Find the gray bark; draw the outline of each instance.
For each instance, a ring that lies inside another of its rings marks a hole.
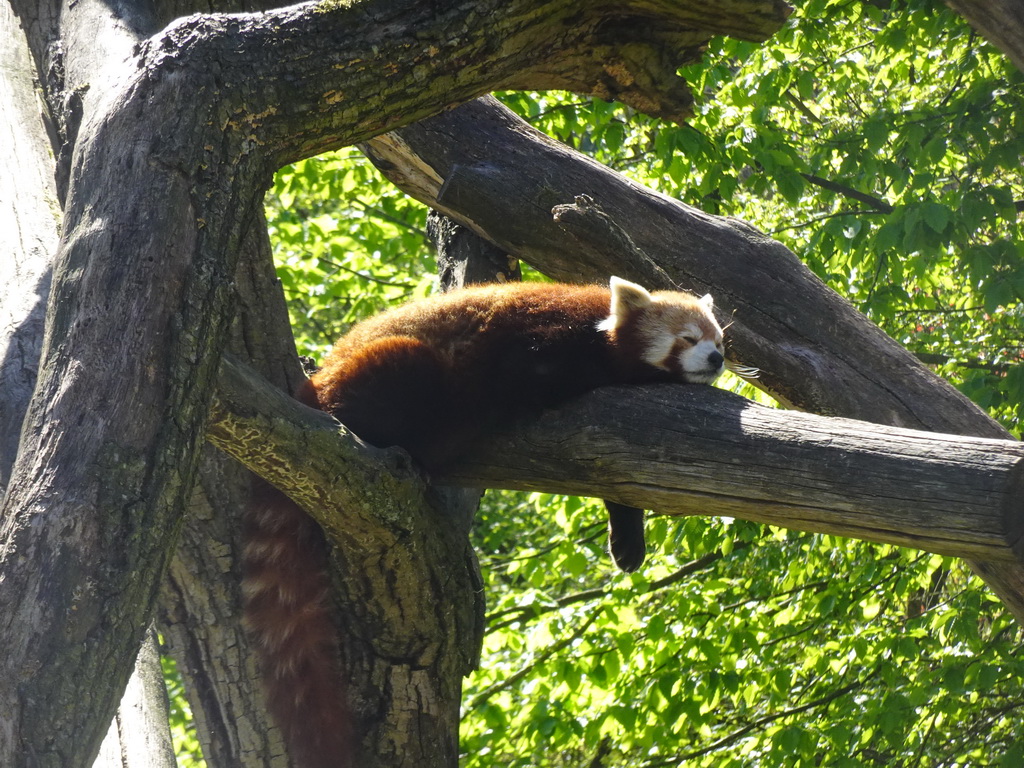
[[[0,285],[6,286],[0,301],[0,471],[0,494],[6,489],[16,454],[22,419],[33,391],[41,346],[45,305],[49,290],[51,255],[57,244],[60,218],[49,150],[50,144],[34,90],[32,64],[25,39],[10,8],[3,3],[0,7],[0,38],[6,42],[0,49],[0,153],[0,259]]]
[[[57,245],[60,216],[49,137],[34,87],[34,73],[28,43],[8,4],[0,4],[0,38],[6,42],[0,51],[0,169],[0,275],[0,284],[6,286],[0,306],[0,498],[5,490],[16,455],[22,420],[34,387],[42,341],[45,307],[49,293],[51,256]],[[135,663],[131,679],[93,768],[171,768],[175,763],[168,725],[166,694],[154,637],[148,637]]]
[[[427,233],[435,249],[441,291],[451,290],[467,285],[478,283],[519,281],[523,278],[518,260],[448,217],[431,210],[427,218]]]
[[[117,713],[108,730],[93,768],[174,768],[177,764],[168,728],[169,711],[158,647],[156,633],[151,630],[142,645],[136,660],[134,670],[120,703]]]
[[[205,447],[180,539],[160,593],[157,615],[161,633],[184,681],[205,758],[209,765],[279,768],[290,765],[280,733],[267,711],[252,641],[242,625],[241,566],[243,509],[249,497],[250,472],[209,445]],[[286,393],[292,391],[303,377],[288,326],[288,315],[272,264],[265,225],[260,215],[246,236],[236,277],[238,312],[227,346],[233,354],[249,361],[264,379]]]

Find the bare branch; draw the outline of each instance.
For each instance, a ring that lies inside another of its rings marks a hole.
[[[887,214],[893,212],[893,207],[883,199],[859,191],[847,186],[812,174],[802,173],[801,176],[810,183],[829,191],[834,192],[847,198],[856,200],[871,206],[875,211]]]

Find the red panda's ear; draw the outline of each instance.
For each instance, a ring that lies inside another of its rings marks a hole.
[[[649,292],[641,286],[614,276],[610,280],[611,297],[610,314],[616,318],[619,324],[629,315],[642,310],[649,306],[653,300]]]
[[[700,297],[699,302],[707,311],[711,311],[713,308],[713,300],[712,295],[709,293]]]
[[[637,284],[612,276],[610,280],[611,298],[609,316],[598,325],[598,329],[604,331],[612,331],[625,325],[628,319],[651,305],[653,299],[649,292]]]

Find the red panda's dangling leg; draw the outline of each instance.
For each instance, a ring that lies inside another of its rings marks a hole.
[[[608,514],[609,530],[609,550],[616,565],[625,572],[632,572],[638,569],[644,562],[646,555],[644,528],[644,510],[604,500]]]

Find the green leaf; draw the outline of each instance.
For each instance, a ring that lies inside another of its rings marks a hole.
[[[922,213],[922,217],[929,227],[938,234],[942,234],[945,230],[950,220],[950,210],[945,206],[939,203],[933,202],[928,202],[923,205]]]

